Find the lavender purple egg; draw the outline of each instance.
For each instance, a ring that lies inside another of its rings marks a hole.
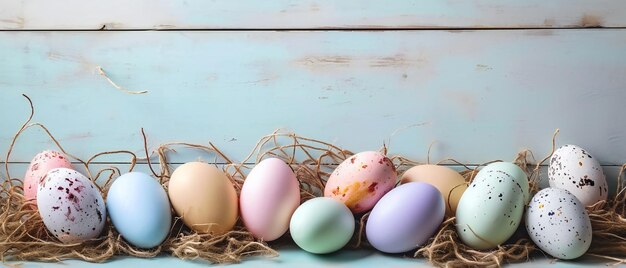
[[[411,182],[399,186],[392,190],[382,197],[373,209],[368,219],[366,227],[366,232],[367,238],[371,245],[380,251],[388,253],[400,253],[412,250],[426,243],[435,233],[444,219],[445,211],[445,202],[440,192],[433,186],[429,184],[420,182]]]

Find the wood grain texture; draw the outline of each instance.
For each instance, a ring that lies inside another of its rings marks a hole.
[[[63,0],[53,1],[35,0],[0,1],[0,29],[22,30],[27,29],[231,29],[346,29],[415,28],[536,28],[626,27],[626,2],[611,0],[560,0],[550,1],[532,0],[522,1],[504,0],[455,1],[449,0],[404,1],[346,0],[342,1],[320,0],[235,1],[223,0],[210,1],[192,0],[177,2],[158,0],[127,1],[121,0],[97,1]]]
[[[312,32],[4,32],[0,33],[0,144],[3,152],[27,115],[28,106],[20,94],[25,92],[34,100],[37,110],[35,120],[45,123],[69,150],[82,158],[105,150],[128,149],[142,153],[141,127],[145,127],[152,147],[166,141],[213,142],[236,161],[243,159],[260,137],[280,128],[334,143],[354,151],[377,150],[386,142],[391,151],[424,161],[428,147],[435,140],[431,159],[455,158],[466,163],[479,163],[496,159],[511,160],[520,149],[530,148],[539,159],[549,152],[553,130],[561,128],[558,144],[574,143],[588,149],[602,164],[619,165],[626,161],[626,122],[623,118],[626,80],[626,30],[599,30]],[[54,146],[40,131],[32,130],[21,138],[10,161],[28,162],[38,151]],[[130,95],[117,90],[98,73],[99,65],[114,82],[130,90],[149,90],[146,95]],[[174,156],[173,161],[196,159],[197,155],[187,152]],[[127,161],[127,157],[113,156],[107,161]]]

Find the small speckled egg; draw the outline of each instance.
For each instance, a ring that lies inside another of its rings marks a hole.
[[[54,236],[64,243],[77,243],[96,238],[102,231],[106,222],[106,208],[103,199],[99,190],[88,178],[76,171],[65,168],[58,168],[49,171],[39,185],[38,189],[37,200],[39,212],[45,226]]]
[[[606,179],[601,166],[598,161],[594,158],[584,149],[575,145],[564,145],[555,151],[550,160],[548,172],[550,187],[558,188],[567,190],[575,196],[582,202],[584,206],[589,206],[601,201],[605,201],[608,196],[608,188]]]
[[[50,170],[57,168],[67,168],[71,169],[72,167],[70,162],[63,153],[51,150],[47,150],[36,155],[32,160],[28,168],[24,177],[24,196],[26,201],[31,201],[36,202],[39,182]],[[36,203],[32,206],[36,208]]]
[[[240,196],[240,207],[242,219],[247,229],[256,237],[265,241],[271,241],[276,239],[283,235],[288,229],[292,214],[300,204],[300,190],[299,183],[293,171],[286,163],[279,159],[275,158],[268,158],[257,164],[250,172],[246,178],[243,185]]]
[[[400,253],[412,250],[424,244],[437,230],[444,218],[445,214],[445,202],[439,190],[430,184],[419,182],[410,182],[399,186],[387,193],[376,205],[371,212],[368,218],[366,228],[367,239],[373,247],[383,252],[390,253]]]
[[[159,182],[148,175],[140,172],[131,172],[122,175],[114,181],[107,194],[106,204],[109,216],[116,230],[131,244],[140,248],[151,248],[159,245],[167,236],[169,232],[171,224],[171,213],[169,200],[167,194]]]
[[[355,221],[352,213],[344,204],[334,199],[325,197],[318,197],[307,201],[297,208],[291,219],[290,226],[290,234],[297,245],[304,250],[316,254],[324,254],[333,252],[338,250],[345,246],[350,240],[354,232],[355,226]]]
[[[450,168],[444,166],[427,164],[413,167],[406,171],[401,177],[401,183],[414,182],[423,182],[428,183],[437,188],[444,198],[446,210],[446,215],[451,216],[455,215],[458,202],[464,192],[467,188],[467,184],[462,176],[456,171]]]
[[[367,211],[373,208],[376,203],[380,198],[394,187],[397,177],[397,173],[395,167],[389,158],[378,152],[369,151],[356,154],[343,161],[333,172],[330,176],[325,187],[324,196],[333,198],[342,202],[354,213],[359,213]]]
[[[172,205],[176,213],[188,227],[200,233],[218,234],[222,234],[232,230],[237,220],[238,214],[238,198],[234,186],[225,173],[210,164],[199,162],[189,162],[178,167],[172,174],[168,184],[168,193]]]
[[[529,187],[530,187],[527,174],[517,165],[513,163],[509,162],[497,162],[495,163],[491,163],[480,170],[486,172],[490,170],[495,170],[506,173],[515,179],[516,184],[518,184],[521,189],[524,196],[524,204],[528,204],[530,200],[530,196]]]
[[[584,206],[575,196],[566,190],[555,188],[547,188],[538,192],[533,198],[527,209],[526,216],[526,227],[529,234],[534,243],[538,245],[540,249],[556,258],[565,259],[572,259],[580,257],[589,249],[592,238],[592,228],[590,219]]]
[[[528,184],[528,180],[520,182],[506,171],[487,167],[479,172],[460,199],[456,213],[456,222],[457,232],[460,238],[466,245],[479,250],[494,248],[503,243],[512,236],[518,227],[523,215],[524,205],[524,190],[521,185]]]

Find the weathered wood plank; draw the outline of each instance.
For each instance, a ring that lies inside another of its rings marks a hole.
[[[70,151],[83,158],[104,150],[127,149],[142,153],[141,127],[145,127],[152,146],[166,141],[213,142],[236,161],[243,159],[259,138],[278,128],[287,128],[303,135],[333,142],[355,151],[379,149],[385,141],[393,153],[400,153],[424,161],[428,147],[435,140],[431,160],[453,157],[465,163],[480,163],[495,159],[511,160],[520,149],[531,148],[538,159],[549,152],[553,130],[561,128],[558,144],[573,143],[585,147],[604,164],[621,164],[626,161],[625,87],[626,83],[626,30],[515,30],[508,31],[288,32],[0,32],[0,148],[5,151],[13,134],[27,116],[28,106],[20,94],[25,92],[34,100],[37,110],[36,121],[44,122]],[[53,146],[41,131],[33,130],[25,134],[18,144],[11,161],[28,161],[38,151]],[[100,65],[114,82],[130,90],[148,90],[148,94],[132,95],[116,90],[98,71]],[[176,160],[194,159],[196,155],[181,152]],[[113,156],[109,161],[126,161],[127,157]]]
[[[449,1],[432,0],[422,1],[401,1],[347,0],[341,1],[319,0],[236,1],[222,0],[213,1],[189,0],[182,3],[160,0],[127,1],[121,0],[98,1],[62,0],[55,1],[35,0],[0,1],[0,29],[188,29],[291,29],[295,28],[312,29],[343,28],[532,28],[575,27],[626,27],[626,2],[611,0],[568,0],[544,1],[538,0],[516,1],[509,0]]]

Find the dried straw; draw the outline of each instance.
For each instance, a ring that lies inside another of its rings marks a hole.
[[[301,202],[323,195],[324,184],[334,168],[354,153],[333,144],[289,133],[277,131],[261,138],[248,156],[239,163],[234,162],[210,142],[206,145],[178,142],[162,144],[152,151],[148,150],[147,136],[142,128],[145,158],[139,158],[132,152],[123,150],[99,153],[84,161],[67,152],[44,125],[31,122],[34,112],[29,98],[25,96],[31,105],[31,115],[15,136],[7,153],[5,168],[8,179],[3,182],[0,197],[2,212],[0,216],[0,251],[2,260],[23,260],[56,261],[67,259],[80,259],[93,262],[105,261],[117,255],[124,255],[148,258],[161,254],[169,254],[184,259],[202,259],[215,263],[230,263],[240,261],[243,257],[255,255],[277,256],[277,252],[269,247],[289,243],[288,235],[269,245],[256,239],[238,222],[234,230],[223,235],[215,236],[195,233],[185,226],[179,218],[174,219],[169,237],[159,247],[147,250],[136,248],[128,244],[110,224],[100,238],[77,244],[62,244],[49,234],[38,215],[24,200],[21,180],[10,176],[8,165],[10,154],[20,134],[28,128],[36,126],[44,130],[58,148],[84,167],[89,178],[96,183],[101,176],[109,175],[99,186],[104,195],[111,184],[122,172],[114,165],[92,173],[89,165],[98,157],[110,154],[126,154],[130,156],[130,172],[138,161],[146,161],[153,175],[165,188],[172,172],[170,157],[179,150],[188,149],[199,150],[215,158],[212,163],[219,163],[239,192],[247,174],[255,164],[268,157],[276,157],[291,165],[301,186]],[[424,258],[436,266],[500,266],[504,264],[530,260],[532,252],[540,252],[527,235],[523,224],[511,239],[494,250],[478,251],[463,244],[456,233],[455,217],[445,219],[437,234],[424,246],[415,251],[412,256],[416,258]],[[625,164],[618,177],[617,195],[607,203],[596,204],[590,214],[593,227],[594,240],[588,255],[600,257],[615,263],[623,263],[626,247],[626,192],[624,183],[621,179]],[[549,156],[536,163],[531,152],[527,150],[519,153],[514,162],[528,174],[532,194],[539,189],[540,169]],[[354,248],[370,248],[364,233],[366,221],[369,214],[355,215],[356,232],[348,246]],[[439,162],[456,164],[466,167],[461,173],[469,184],[481,167],[497,160],[471,167],[452,159],[446,159]],[[389,157],[400,173],[411,167],[420,163],[399,155]],[[557,132],[553,135],[551,155],[554,151]],[[158,169],[154,168],[152,162],[155,157],[158,162]],[[387,147],[383,145],[382,152],[387,153]],[[428,161],[430,164],[430,147]]]
[[[131,156],[129,172],[133,170],[139,158],[132,152],[125,150],[103,152],[96,154],[85,161],[67,152],[50,131],[41,123],[31,123],[35,111],[31,99],[24,95],[30,104],[31,112],[28,118],[15,135],[7,152],[5,166],[6,175],[8,179],[4,181],[0,190],[0,202],[2,209],[0,216],[0,257],[2,261],[32,260],[37,261],[61,261],[67,259],[80,259],[92,262],[103,262],[117,255],[123,255],[147,258],[162,254],[170,254],[182,259],[202,259],[214,263],[228,263],[239,262],[243,257],[258,255],[276,256],[277,252],[262,241],[256,239],[238,223],[234,230],[222,235],[197,234],[183,225],[179,218],[175,218],[168,238],[158,247],[151,249],[139,249],[128,244],[113,227],[110,221],[99,238],[81,243],[64,244],[55,239],[46,229],[37,211],[32,209],[29,203],[25,202],[21,180],[11,176],[9,169],[10,155],[20,135],[26,130],[32,127],[42,128],[61,151],[83,166],[87,175],[98,187],[104,197],[113,180],[121,174],[120,168],[113,166],[104,168],[95,172],[90,168],[93,161],[100,156],[114,154],[127,154]],[[165,186],[171,170],[166,161],[168,152],[173,150],[172,147],[179,146],[199,149],[216,154],[232,165],[232,162],[213,145],[207,146],[184,143],[172,143],[159,146],[158,151],[161,169],[159,174],[149,165],[155,176]],[[109,176],[103,183],[98,183],[99,177],[108,172]],[[233,180],[234,183],[239,189],[243,180]],[[145,134],[142,130],[147,155],[147,143]]]

